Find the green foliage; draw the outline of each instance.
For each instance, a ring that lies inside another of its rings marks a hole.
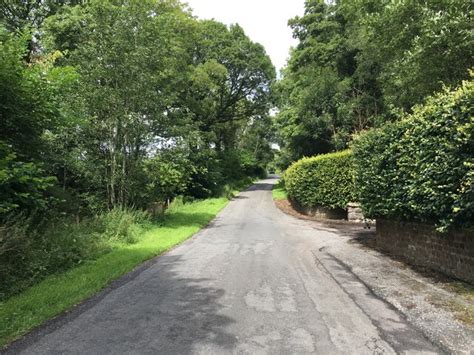
[[[27,218],[20,215],[8,218],[0,227],[0,277],[2,281],[0,288],[0,299],[4,299],[8,296],[17,293],[34,284],[48,275],[64,271],[97,257],[114,248],[117,243],[132,243],[137,242],[150,222],[147,214],[141,211],[122,209],[115,209],[94,217],[87,218],[77,224],[69,219],[56,219],[47,223],[36,216]]]
[[[2,24],[12,32],[24,30],[26,28],[38,29],[41,25],[44,19],[53,14],[66,4],[78,4],[84,2],[83,0],[43,0],[39,1],[35,0],[28,0],[14,1],[2,0],[0,3],[0,24]]]
[[[413,114],[405,116],[401,121],[364,134],[354,144],[356,186],[364,212],[369,217],[381,217],[434,223],[442,230],[452,226],[467,226],[472,223],[474,216],[474,176],[473,141],[474,125],[472,104],[474,100],[474,81],[466,81],[457,90],[447,90],[429,98],[423,106],[416,107]]]
[[[286,190],[284,182],[281,178],[276,185],[275,184],[272,190],[272,196],[274,200],[284,200],[288,198],[288,195]]]
[[[43,136],[45,131],[55,132],[61,124],[62,116],[60,111],[61,91],[75,80],[74,70],[69,67],[54,68],[54,62],[61,54],[53,53],[46,56],[40,61],[28,64],[22,60],[26,49],[27,35],[16,36],[7,32],[0,26],[0,103],[0,118],[2,126],[0,132],[0,140],[11,146],[16,155],[23,161],[38,160],[45,151]]]
[[[371,12],[362,12],[357,23],[366,30],[360,43],[364,61],[370,55],[379,64],[380,72],[378,80],[381,85],[385,101],[389,107],[395,107],[410,111],[414,105],[423,103],[425,97],[441,90],[443,85],[456,86],[464,79],[468,79],[469,75],[468,70],[472,68],[474,55],[474,34],[472,27],[474,8],[472,2],[451,0],[423,1],[403,1],[374,4],[374,0],[364,0],[365,6],[373,8]],[[354,1],[346,1],[349,3],[360,8],[361,4]],[[348,6],[347,11],[353,11],[354,7]]]
[[[110,242],[116,242],[133,243],[138,241],[143,232],[150,220],[149,215],[144,211],[121,208],[117,208],[98,216],[98,225],[102,227],[103,231],[100,237]]]
[[[197,20],[181,1],[50,0],[34,1],[0,1],[0,277],[0,298],[5,299],[30,287],[45,277],[90,266],[90,261],[108,257],[115,263],[100,270],[100,280],[79,290],[72,285],[79,300],[138,263],[188,236],[210,220],[225,203],[223,199],[181,206],[179,212],[175,211],[179,195],[185,195],[184,200],[214,196],[233,196],[235,190],[252,181],[254,176],[265,176],[265,166],[273,158],[270,145],[272,123],[268,116],[271,84],[275,77],[275,70],[263,47],[251,41],[238,25],[227,26],[218,22]],[[170,202],[172,207],[160,217],[166,228],[160,229],[160,242],[151,238],[131,256],[122,254],[141,242],[145,231],[151,223],[145,211]],[[198,205],[197,211],[187,211]]]
[[[45,209],[48,201],[45,192],[56,180],[55,178],[46,176],[44,170],[34,163],[26,163],[18,161],[16,155],[10,147],[0,141],[0,218],[16,210],[28,211]]]
[[[370,127],[377,127],[397,119],[400,112],[411,112],[413,105],[422,103],[426,97],[442,89],[443,85],[456,86],[469,77],[469,70],[474,66],[474,32],[472,26],[473,2],[452,0],[416,1],[344,0],[335,1],[307,0],[304,15],[290,20],[294,35],[299,41],[282,73],[283,78],[275,87],[279,111],[276,120],[282,151],[276,159],[280,168],[286,168],[291,162],[303,157],[344,149],[349,146],[354,136]]]
[[[327,154],[309,158],[304,158],[292,164],[286,171],[284,177],[285,187],[288,194],[289,198],[306,207],[315,207],[320,206],[332,208],[339,208],[346,209],[348,203],[355,200],[354,177],[354,171],[351,151],[345,151]]]
[[[185,191],[185,195],[200,199],[215,196],[219,196],[222,191],[222,188],[224,184],[224,178],[222,174],[222,167],[218,158],[218,153],[212,149],[206,149],[194,150],[191,151],[190,160],[194,168],[191,175],[191,180]]]
[[[160,225],[147,226],[147,231],[141,235],[140,240],[135,244],[116,243],[111,251],[100,256],[92,262],[83,262],[75,267],[61,274],[51,275],[44,280],[25,291],[10,298],[1,304],[0,311],[0,348],[49,319],[54,317],[91,296],[106,286],[112,281],[127,273],[141,263],[168,250],[177,244],[187,239],[208,223],[229,201],[223,198],[192,202],[184,205],[172,205],[166,213],[165,218]],[[71,238],[78,238],[75,233]]]
[[[179,106],[177,97],[181,83],[186,79],[190,59],[185,36],[190,34],[192,23],[190,16],[182,11],[179,3],[150,1],[132,2],[126,6],[112,1],[93,1],[79,11],[61,12],[49,18],[47,24],[49,29],[60,28],[69,33],[66,29],[70,26],[77,28],[76,21],[84,21],[87,25],[81,27],[75,47],[67,56],[66,63],[75,65],[80,75],[80,96],[76,105],[83,104],[88,128],[85,132],[88,167],[95,165],[94,170],[101,170],[102,181],[97,185],[103,188],[98,193],[106,195],[109,205],[114,207],[131,205],[140,200],[140,181],[147,147],[155,143],[156,137],[169,137],[172,133],[168,128],[180,123],[180,117],[171,114],[172,107]],[[49,33],[52,42],[59,46],[62,37],[54,37],[55,33]],[[149,16],[152,11],[157,16]]]
[[[166,202],[185,192],[193,172],[193,168],[185,153],[177,149],[169,149],[158,153],[152,158],[145,160],[144,167],[147,182],[146,185],[145,198],[152,202]]]
[[[251,181],[255,178],[262,178],[266,177],[266,172],[264,164],[248,151],[233,149],[218,153],[212,150],[196,155],[189,156],[191,164],[187,169],[192,171],[191,180],[184,194],[190,196],[198,198],[204,198],[212,196],[229,196],[239,187],[246,184],[247,181]]]
[[[238,125],[248,121],[252,117],[258,119],[268,111],[269,93],[270,84],[275,77],[275,70],[263,47],[249,39],[239,25],[226,26],[213,20],[206,20],[199,22],[195,39],[197,43],[197,49],[193,55],[195,59],[195,66],[190,78],[190,84],[187,91],[186,104],[192,113],[193,118],[201,121],[201,129],[208,134],[208,138],[219,147],[229,149],[235,148],[235,129]]]
[[[292,162],[304,156],[312,156],[346,148],[351,139],[351,134],[374,124],[375,117],[381,110],[382,105],[378,85],[376,79],[377,67],[367,60],[358,64],[358,38],[352,38],[355,30],[353,13],[346,13],[340,2],[329,3],[321,0],[306,1],[304,16],[291,19],[289,23],[293,30],[294,36],[300,40],[299,44],[292,52],[287,66],[283,71],[283,78],[276,86],[277,100],[280,110],[276,120],[279,129],[281,152],[278,163],[281,168],[285,168]]]
[[[185,12],[179,2],[171,1],[159,2],[148,0],[124,5],[111,1],[92,1],[82,6],[66,6],[45,20],[43,37],[48,51],[60,50],[66,52],[60,61],[61,65],[75,65],[80,76],[76,97],[68,100],[77,111],[68,114],[81,116],[72,127],[67,127],[52,138],[53,146],[60,146],[67,142],[66,151],[71,154],[61,159],[55,158],[63,185],[73,185],[78,195],[86,199],[85,206],[94,197],[110,206],[140,206],[170,199],[182,192],[200,198],[219,194],[230,176],[227,165],[236,150],[252,152],[259,165],[267,164],[269,157],[262,154],[267,143],[263,137],[255,150],[251,139],[241,147],[238,137],[248,133],[253,122],[264,121],[268,110],[269,86],[275,75],[273,67],[262,46],[252,42],[238,25],[228,27],[215,21],[198,21]],[[177,152],[175,145],[181,149],[180,159],[169,159]],[[246,168],[237,164],[237,173]]]
[[[61,56],[58,52],[46,55],[40,60],[28,64],[23,61],[28,35],[17,36],[9,33],[0,27],[0,103],[0,118],[1,122],[0,137],[0,218],[12,211],[23,213],[46,208],[47,199],[45,195],[46,190],[56,182],[55,171],[51,171],[51,160],[44,158],[49,155],[48,135],[54,135],[58,133],[64,123],[65,118],[62,112],[62,95],[69,92],[68,88],[77,78],[74,70],[70,67],[55,67],[55,61]]]
[[[222,173],[226,181],[237,181],[247,178],[245,177],[262,178],[266,178],[266,172],[264,168],[254,155],[247,151],[231,150],[233,151],[228,151],[221,154],[221,159]]]

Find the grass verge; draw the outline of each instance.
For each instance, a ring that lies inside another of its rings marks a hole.
[[[273,187],[272,192],[272,196],[274,200],[284,200],[288,198],[287,193],[281,180]]]
[[[0,348],[4,347],[9,343],[36,327],[98,292],[112,281],[125,274],[141,263],[168,250],[172,247],[189,238],[212,220],[216,215],[228,202],[228,198],[216,198],[173,206],[168,210],[164,219],[160,225],[154,225],[145,232],[136,244],[119,244],[111,251],[95,260],[70,270],[64,273],[48,277],[36,285],[0,304]]]

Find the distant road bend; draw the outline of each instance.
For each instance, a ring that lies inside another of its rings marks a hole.
[[[266,354],[314,353],[323,354],[440,353],[438,349],[427,340],[389,305],[372,294],[353,274],[325,253],[321,243],[339,237],[333,232],[315,229],[309,223],[284,214],[274,206],[270,192],[276,179],[267,179],[257,183],[234,199],[208,227],[183,244],[157,259],[133,277],[127,277],[116,287],[91,301],[89,305],[78,312],[73,311],[14,345],[8,352],[31,354],[152,354],[227,354],[231,353]]]

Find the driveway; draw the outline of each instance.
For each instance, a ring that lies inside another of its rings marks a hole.
[[[268,179],[257,183],[234,199],[208,227],[183,244],[155,260],[131,276],[125,277],[118,285],[81,308],[29,336],[11,348],[10,352],[30,354],[54,354],[63,353],[86,354],[186,354],[190,353],[221,354],[234,353],[269,354],[309,353],[330,354],[432,353],[442,352],[411,325],[389,304],[375,296],[358,278],[319,247],[318,239],[323,238],[327,241],[338,237],[333,231],[313,229],[307,222],[288,216],[275,207],[271,195],[271,189],[276,180]]]

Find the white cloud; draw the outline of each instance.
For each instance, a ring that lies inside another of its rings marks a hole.
[[[293,39],[291,30],[287,25],[288,20],[297,15],[302,15],[304,11],[304,0],[185,0],[193,10],[194,15],[204,19],[213,19],[228,24],[237,23],[243,27],[247,35],[255,42],[262,44],[271,58],[278,71],[284,66],[289,55],[289,50],[291,46],[295,46],[297,42]]]

